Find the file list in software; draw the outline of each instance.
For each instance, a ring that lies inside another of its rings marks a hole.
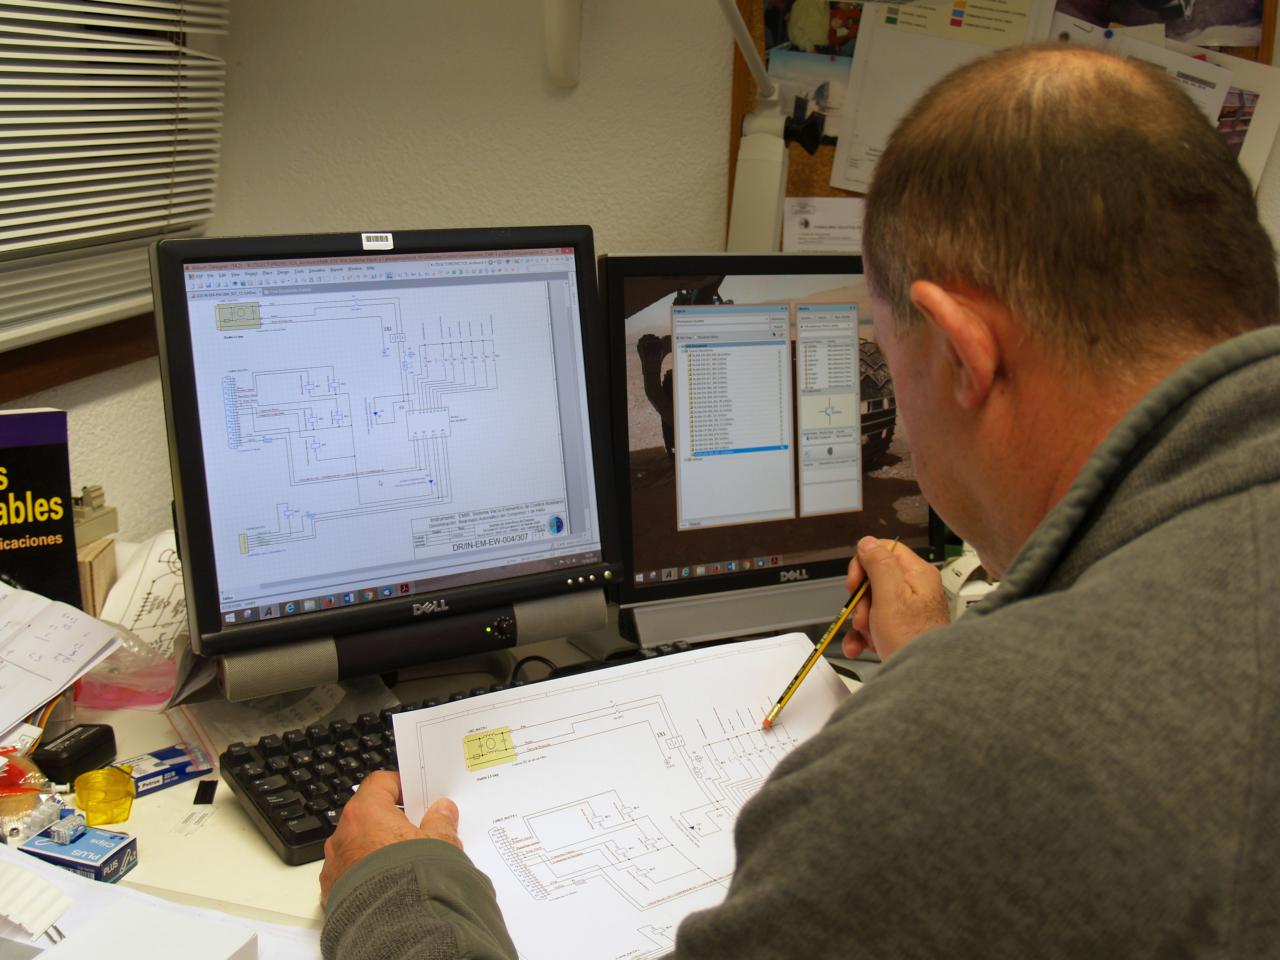
[[[792,307],[787,303],[674,306],[672,314],[678,530],[794,518],[861,509],[857,311],[853,304],[801,304],[796,307],[795,383],[793,388]],[[797,409],[800,457],[796,457]]]

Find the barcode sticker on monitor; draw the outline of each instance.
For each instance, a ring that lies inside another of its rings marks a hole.
[[[390,233],[362,233],[362,246],[364,250],[391,250],[394,246],[393,235]]]

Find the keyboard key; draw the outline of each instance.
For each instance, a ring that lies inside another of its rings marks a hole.
[[[282,824],[295,819],[307,813],[303,803],[300,799],[288,804],[271,809],[271,816],[277,823]]]
[[[278,792],[286,788],[287,784],[286,777],[277,774],[272,775],[256,780],[251,783],[251,787],[254,792],[263,795]]]
[[[344,756],[338,760],[337,765],[339,771],[343,776],[353,777],[364,771],[361,763],[357,758],[349,756]]]
[[[288,806],[301,801],[302,799],[301,795],[293,790],[285,789],[277,792],[265,794],[261,799],[262,805],[269,809],[274,809]]]
[[[252,761],[253,755],[249,747],[242,742],[236,742],[229,745],[221,761],[224,766],[234,769]]]
[[[282,738],[276,734],[269,734],[261,736],[258,742],[258,747],[265,759],[282,755],[286,752],[284,746]]]
[[[308,749],[303,749],[291,753],[289,759],[291,767],[310,767],[315,761],[315,757],[313,752]]]
[[[284,732],[281,738],[287,752],[291,753],[298,750],[306,748],[308,745],[305,734],[299,729],[291,729]]]
[[[333,743],[333,735],[328,727],[320,724],[314,724],[307,727],[305,732],[309,745],[314,748],[323,745]]]
[[[287,843],[300,844],[315,840],[324,840],[332,830],[315,815],[306,814],[283,824],[283,830]]]

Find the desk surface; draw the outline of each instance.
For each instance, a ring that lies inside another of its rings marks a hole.
[[[193,804],[198,779],[187,781],[135,800],[128,821],[114,827],[138,837],[139,863],[120,883],[145,892],[190,905],[211,908],[262,921],[312,927],[322,926],[323,916],[319,902],[320,861],[300,866],[285,866],[245,814],[232,791],[221,780],[212,805]],[[167,746],[180,739],[162,713],[146,711],[103,711],[77,709],[77,722],[109,723],[115,730],[118,756],[125,758]],[[844,679],[852,691],[861,686],[857,681]]]
[[[319,902],[320,861],[296,867],[284,865],[243,811],[231,790],[220,782],[212,805],[193,805],[198,780],[189,780],[135,800],[128,821],[113,827],[138,837],[139,863],[121,882],[127,886],[183,903],[212,908],[268,922],[319,927],[323,918]],[[179,738],[163,714],[146,711],[102,711],[77,709],[77,722],[109,723],[115,729],[118,756],[124,758],[168,746]],[[205,813],[209,817],[197,826],[189,821]]]

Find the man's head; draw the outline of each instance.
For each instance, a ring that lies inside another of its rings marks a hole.
[[[1080,48],[1042,47],[1008,50],[959,69],[933,88],[899,126],[879,162],[867,200],[863,244],[875,324],[893,375],[899,413],[911,441],[917,476],[930,503],[951,526],[977,547],[989,571],[1000,575],[1118,418],[1153,384],[1210,344],[1280,319],[1274,251],[1257,215],[1249,183],[1217,132],[1174,83],[1147,65]]]
[[[910,304],[910,283],[921,278],[982,293],[1007,306],[1030,333],[1074,363],[1119,371],[1144,362],[1151,353],[1214,341],[1280,320],[1273,248],[1257,217],[1250,184],[1220,136],[1188,97],[1165,75],[1147,65],[1082,48],[1038,47],[1008,50],[961,68],[930,90],[896,131],[878,165],[865,212],[864,253],[873,290],[889,304],[899,328],[920,320]]]

